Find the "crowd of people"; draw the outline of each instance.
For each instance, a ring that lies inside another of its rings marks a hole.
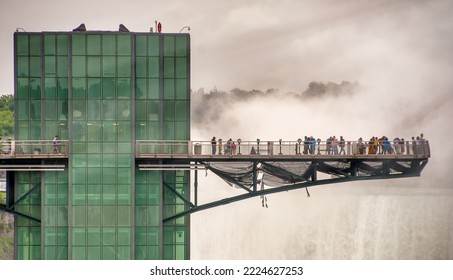
[[[385,136],[380,137],[374,136],[367,141],[366,141],[361,137],[355,142],[352,153],[357,154],[402,154],[406,153],[411,154],[421,154],[424,150],[425,139],[424,139],[423,132],[420,136],[412,137],[412,141],[406,142],[403,138],[397,137],[392,140]],[[338,137],[334,136],[328,137],[324,142],[319,138],[315,138],[312,136],[305,136],[304,139],[298,139],[295,144],[295,154],[308,154],[312,155],[316,153],[319,154],[324,153],[327,155],[345,155],[346,153],[345,147],[347,143],[350,145],[352,141],[346,141],[343,136]],[[237,146],[235,142],[230,138],[225,144],[221,139],[211,138],[211,153],[214,154],[235,155]],[[257,153],[253,145],[250,152],[252,154]],[[272,154],[273,144],[271,149],[268,146],[269,152],[267,153]],[[259,138],[257,144],[257,148],[259,148]],[[405,149],[412,149],[410,151]]]
[[[395,137],[391,142],[388,137],[384,136],[379,138],[377,137],[372,137],[367,143],[361,138],[358,139],[357,146],[359,154],[402,154],[407,153],[416,154],[420,154],[424,153],[425,143],[425,139],[423,133],[421,133],[420,136],[412,137],[411,141],[408,143],[402,138]],[[406,151],[406,149],[411,149],[411,151]]]
[[[236,154],[237,145],[236,144],[231,138],[224,144],[222,139],[218,139],[218,144],[215,136],[211,140],[211,144],[212,154],[215,155],[217,151],[217,146],[218,148],[218,154],[222,154],[222,150],[224,155],[232,155]]]

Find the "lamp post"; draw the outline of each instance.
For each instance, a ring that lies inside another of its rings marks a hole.
[[[300,155],[300,146],[302,141],[300,137],[297,141],[298,145],[296,143],[296,153]]]
[[[190,26],[184,26],[184,28],[183,26],[179,32],[180,33],[185,29],[187,28],[188,31],[190,31]]]
[[[238,146],[238,155],[241,155],[241,144],[242,140],[239,138],[238,140],[237,138]]]
[[[257,154],[260,154],[259,148],[260,146],[260,140],[261,139],[257,138]]]

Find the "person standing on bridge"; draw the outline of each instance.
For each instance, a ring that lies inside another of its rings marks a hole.
[[[215,155],[216,153],[216,141],[217,143],[215,135],[211,140],[212,154]]]
[[[218,142],[218,151],[219,149],[218,154],[221,155],[222,153],[222,148],[223,144],[222,143],[222,139],[219,139]]]
[[[59,146],[60,146],[59,139],[58,135],[55,135],[55,136],[52,143],[52,154],[58,154],[60,153]]]

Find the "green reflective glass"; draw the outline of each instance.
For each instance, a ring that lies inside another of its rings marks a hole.
[[[116,182],[116,169],[111,167],[105,167],[102,170],[103,185],[104,184],[115,184]],[[112,160],[111,158],[106,160],[106,155],[103,155],[103,161],[104,167],[105,165],[107,160],[113,161]]]
[[[175,58],[173,57],[165,57],[164,60],[164,78],[174,78],[175,76]]]
[[[87,209],[87,225],[90,226],[96,226],[96,227],[101,225],[101,206],[88,206]],[[100,198],[99,194],[97,194],[95,199],[97,200],[95,201],[92,200],[91,202],[98,202],[95,204],[99,204]],[[91,186],[93,185],[89,185],[89,187]]]
[[[159,203],[159,185],[157,184],[150,184],[148,188],[148,203],[151,205],[158,205]]]
[[[159,73],[160,66],[159,63],[159,57],[148,57],[148,77],[158,78],[160,76]]]
[[[116,75],[116,60],[114,56],[103,56],[102,59],[102,73],[103,77],[115,77]]]
[[[100,142],[89,142],[88,144],[87,142],[88,153],[94,153],[98,154],[101,153],[102,149],[102,143]]]
[[[87,169],[87,178],[88,184],[100,184],[101,182],[101,173],[100,171],[101,169],[97,167],[91,167]]]
[[[88,105],[88,120],[100,120],[101,118],[101,101],[99,100],[90,100],[87,105]],[[99,127],[97,127],[97,129],[102,129]],[[90,140],[93,141],[95,140]]]
[[[75,260],[85,260],[86,258],[86,247],[78,246],[73,246],[72,251],[72,259]]]
[[[131,53],[131,36],[129,35],[119,35],[117,36],[118,44],[118,55],[130,55]]]
[[[117,57],[118,69],[117,74],[118,72],[118,77],[131,77],[131,65],[132,65],[130,56],[129,58],[128,56],[125,57]]]
[[[29,53],[29,39],[28,35],[23,35],[21,34],[16,36],[17,40],[17,54],[20,55],[28,55]]]
[[[114,78],[103,78],[102,81],[102,95],[104,99],[114,99],[116,96],[116,82]]]
[[[73,184],[80,184],[82,188],[86,182],[86,168],[73,168],[72,171],[72,180]]]
[[[87,73],[88,77],[100,77],[101,75],[101,58],[98,56],[89,56],[87,59]]]
[[[58,56],[57,59],[57,73],[58,77],[68,77],[68,58],[64,56]]]
[[[67,55],[68,53],[68,36],[66,35],[57,35],[57,54],[60,55]]]
[[[175,54],[175,37],[173,36],[164,36],[164,56],[174,56]]]
[[[104,226],[115,226],[116,224],[116,206],[104,206],[103,208],[102,217],[102,221]],[[113,199],[112,204],[115,204],[114,199],[115,195],[114,194],[112,195]]]
[[[175,108],[176,116],[175,120],[178,121],[185,121],[188,119],[187,112],[188,106],[188,102],[184,101],[176,101],[175,104]]]
[[[116,53],[116,39],[115,35],[102,35],[102,49],[103,55],[115,55]]]
[[[135,37],[135,41],[136,55],[141,56],[146,56],[147,54],[146,50],[147,50],[146,38],[147,38],[146,36],[142,35],[138,35]]]
[[[131,79],[129,78],[119,78],[118,81],[118,99],[130,99],[131,95]]]
[[[88,98],[91,99],[96,99],[101,98],[101,79],[99,78],[88,78]],[[100,109],[99,107],[98,110]]]
[[[27,57],[20,57],[20,55],[17,59],[17,76],[20,77],[25,77],[29,76],[29,58]]]
[[[135,89],[136,93],[136,99],[145,99],[147,95],[147,83],[146,85],[147,80],[145,79],[137,78],[136,81]]]
[[[18,78],[17,81],[17,99],[27,99],[29,98],[28,91],[29,93],[28,80],[27,78]]]
[[[86,120],[86,104],[87,102],[83,100],[74,100],[73,105],[73,116],[74,120]]]
[[[87,247],[87,260],[99,260],[101,256],[101,247],[99,246],[89,246],[91,247]]]
[[[118,206],[118,226],[130,226],[131,224],[131,217],[130,212],[131,207],[129,206]],[[119,200],[117,204],[121,204]],[[120,199],[118,195],[118,200]],[[124,203],[124,200],[123,201]]]
[[[164,99],[174,99],[175,97],[175,80],[173,79],[164,79]]]
[[[148,55],[151,56],[159,56],[159,49],[160,51],[159,44],[159,40],[160,36],[154,35],[150,35],[152,36],[148,36]]]
[[[148,79],[148,98],[151,99],[159,99],[159,79]]]
[[[176,78],[187,78],[188,69],[187,66],[187,59],[185,58],[176,58],[175,70],[176,72]]]
[[[52,100],[45,100],[45,110],[46,114],[45,116],[46,120],[56,120],[57,118],[57,110],[56,101]]]
[[[135,203],[138,205],[146,205],[147,203],[147,186],[142,184],[136,184],[135,193]]]
[[[32,78],[30,80],[30,99],[41,99],[41,81],[40,79]]]
[[[101,205],[101,186],[98,184],[94,185],[88,185],[87,196],[87,204],[90,205]],[[90,222],[90,212],[89,215],[89,223],[94,224],[99,224],[100,222],[100,209],[96,208],[97,212],[92,214],[95,214],[96,221],[94,222]]]
[[[68,79],[66,78],[58,78],[57,83],[57,94],[59,99],[67,99],[68,97]],[[67,112],[67,110],[66,108],[66,112]],[[66,117],[67,117],[67,115],[66,113]],[[66,107],[67,108],[67,105]]]
[[[147,106],[146,102],[137,102],[136,105],[136,110],[135,115],[136,113],[136,119],[139,120],[146,120],[147,118]]]
[[[85,55],[86,48],[85,44],[86,38],[85,40],[85,35],[78,35],[74,34],[73,36],[72,34],[72,51],[73,55]]]
[[[72,151],[74,154],[81,153],[86,153],[87,151],[87,144],[84,142],[75,142],[77,141],[81,141],[77,139],[73,139],[75,140],[72,145]],[[77,129],[82,128],[81,126],[77,125]]]
[[[185,57],[187,56],[188,48],[188,36],[177,36],[175,40],[176,54],[176,56]]]
[[[159,102],[157,101],[148,101],[148,118],[146,118],[150,121],[155,121],[159,120],[160,110]]]
[[[56,79],[54,78],[46,78],[45,81],[45,95],[46,99],[56,99],[57,97]]]
[[[93,227],[95,228],[89,228],[87,229],[87,233],[88,245],[91,246],[101,245],[101,228],[97,227]]]
[[[85,77],[86,75],[86,57],[82,56],[73,56],[72,59],[72,73],[73,77]]]
[[[175,124],[174,122],[164,122],[164,126],[163,139],[166,140],[174,140],[175,138],[174,128]]]
[[[56,53],[56,47],[55,42],[56,44],[56,39],[55,35],[47,34],[49,35],[44,35],[44,54],[47,55],[55,55]]]
[[[164,121],[168,122],[169,121],[174,121],[175,119],[175,102],[173,101],[166,101],[164,102],[163,117]]]
[[[84,203],[82,204],[76,204],[76,198],[73,198],[73,204],[74,202],[73,211],[73,225],[82,227],[86,226],[86,206],[85,208]],[[85,201],[85,197],[82,198],[79,199]],[[79,245],[83,245],[85,244],[81,244]]]
[[[86,97],[86,79],[84,78],[73,78],[72,81],[72,93],[73,99],[85,99]]]
[[[175,122],[175,140],[185,140],[189,139],[189,135],[186,122]]]
[[[33,77],[40,77],[41,75],[41,57],[30,57],[30,76]]]
[[[130,184],[131,182],[131,168],[117,168],[117,178],[118,184]]]
[[[119,121],[117,125],[118,138],[116,139],[119,141],[130,141],[131,139],[131,122],[127,121]],[[118,152],[120,152],[119,150]]]
[[[99,55],[101,50],[101,39],[100,35],[87,35],[87,54],[90,55]]]
[[[176,93],[176,99],[188,99],[188,95],[189,93],[187,89],[188,88],[186,79],[176,79],[175,91]]]
[[[136,77],[146,77],[147,75],[146,69],[147,71],[147,64],[146,66],[147,61],[146,57],[136,57]]]
[[[56,57],[54,56],[45,56],[44,60],[45,66],[44,64],[45,71],[45,75],[48,76],[55,76],[56,72]]]
[[[150,140],[157,140],[161,139],[160,136],[160,134],[159,123],[155,121],[151,122],[148,122],[148,134],[147,139]]]
[[[116,112],[116,101],[114,100],[103,100],[102,112],[103,118],[101,119],[106,120],[115,120]],[[114,124],[109,122],[110,126]],[[104,128],[106,127],[105,125]]]
[[[41,101],[39,100],[32,100],[30,106],[30,119],[33,120],[41,120]],[[40,138],[36,138],[34,139],[38,139]]]
[[[41,35],[30,35],[30,55],[36,55],[40,56],[41,54]]]

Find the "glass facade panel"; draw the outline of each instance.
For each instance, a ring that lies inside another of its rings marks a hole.
[[[88,77],[100,77],[101,75],[101,58],[98,56],[89,56],[87,62],[87,73]]]
[[[171,172],[162,177],[159,172],[137,170],[135,154],[135,139],[160,140],[188,140],[190,135],[189,108],[190,69],[189,60],[189,36],[182,34],[142,34],[109,32],[67,33],[15,34],[16,86],[16,138],[33,140],[50,139],[57,133],[63,139],[71,139],[67,168],[64,172],[46,172],[41,179],[40,172],[17,172],[16,177],[16,195],[20,196],[41,182],[41,187],[16,206],[17,210],[42,220],[41,225],[18,216],[16,226],[17,238],[15,247],[17,259],[131,259],[188,258],[188,218],[183,218],[168,224],[177,226],[163,226],[161,218],[186,210],[186,205],[172,193],[161,189],[164,182],[183,195],[188,196],[188,182],[185,173]]]

